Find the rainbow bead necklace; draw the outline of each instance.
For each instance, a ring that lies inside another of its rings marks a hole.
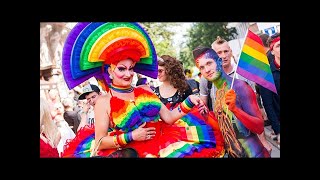
[[[120,93],[129,93],[133,92],[133,88],[134,89],[132,86],[128,87],[130,88],[117,86],[113,84],[110,84],[109,87],[113,90]]]

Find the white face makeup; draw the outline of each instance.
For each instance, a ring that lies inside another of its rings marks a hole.
[[[133,69],[135,65],[135,64],[131,59],[127,59],[125,60],[119,61],[112,72],[111,71],[113,78],[113,84],[120,86],[126,87],[131,85],[133,79],[134,73]]]

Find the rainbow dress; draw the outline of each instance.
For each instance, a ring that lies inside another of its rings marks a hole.
[[[172,125],[170,125],[161,120],[159,113],[162,104],[159,98],[153,93],[139,87],[134,89],[134,101],[120,99],[115,96],[111,96],[110,103],[111,103],[110,122],[112,127],[108,132],[109,135],[119,134],[131,131],[137,128],[145,122],[147,123],[144,127],[156,127],[156,134],[153,139],[142,141],[133,141],[128,143],[124,148],[131,148],[135,149],[140,157],[149,157],[162,158],[169,157],[173,158],[192,157],[210,158],[215,157],[220,157],[223,151],[223,139],[218,126],[209,126],[205,122],[196,108],[192,109],[192,111]],[[63,157],[90,157],[90,153],[92,150],[92,146],[94,139],[94,127],[86,126],[78,132],[76,138],[66,145]],[[106,149],[96,152],[100,156],[107,156],[116,151],[116,149]]]
[[[144,141],[132,141],[123,148],[130,147],[136,150],[140,157],[171,157],[175,158],[186,157],[214,157],[220,155],[223,145],[221,136],[217,136],[217,134],[212,127],[206,124],[200,117],[201,116],[196,109],[188,116],[184,117],[184,121],[170,125],[161,120],[159,113],[162,104],[158,97],[153,93],[139,87],[134,89],[135,101],[128,101],[120,99],[112,95],[110,102],[113,106],[111,106],[110,120],[114,127],[115,131],[110,133],[110,135],[115,133],[119,134],[133,130],[137,128],[145,122],[146,122],[146,127],[156,127],[156,136],[152,139]],[[110,150],[98,151],[98,155],[105,156],[114,151]],[[217,146],[218,143],[219,149]]]

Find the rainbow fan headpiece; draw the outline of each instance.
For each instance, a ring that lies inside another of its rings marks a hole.
[[[116,64],[116,62],[130,57],[133,61],[137,62],[134,68],[134,71],[152,78],[157,78],[157,57],[154,46],[149,36],[143,28],[138,23],[120,22],[91,22],[82,22],[76,24],[69,34],[66,40],[63,51],[62,60],[62,69],[65,81],[69,89],[73,88],[90,78],[95,77],[99,83],[111,83],[107,69],[112,64]]]

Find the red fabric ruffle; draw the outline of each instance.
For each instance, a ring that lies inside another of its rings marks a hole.
[[[156,122],[148,122],[144,127],[156,127],[156,135],[153,139],[142,141],[133,141],[128,144],[123,148],[127,148],[129,147],[135,149],[139,155],[139,157],[148,157],[150,154],[154,157],[159,157],[159,151],[176,142],[185,140],[187,140],[183,138],[185,135],[185,127],[180,127],[172,125],[167,124],[162,121]],[[223,145],[218,135],[217,146],[214,148],[204,148],[197,152],[190,152],[190,154],[185,154],[184,157],[193,158],[206,158],[219,157],[223,150]],[[107,156],[117,149],[105,149],[107,150],[102,150],[97,153],[100,156]],[[117,131],[116,134],[121,134],[121,132]],[[109,134],[112,136],[114,133]]]
[[[48,144],[45,142],[40,138],[40,158],[59,158],[59,154],[57,148],[52,148],[50,144]]]
[[[65,144],[64,147],[64,152],[63,152],[61,157],[73,157],[73,156],[76,151],[76,149],[81,142],[86,138],[96,132],[93,125],[86,125],[80,129],[77,133],[74,139],[70,140],[68,139]]]

